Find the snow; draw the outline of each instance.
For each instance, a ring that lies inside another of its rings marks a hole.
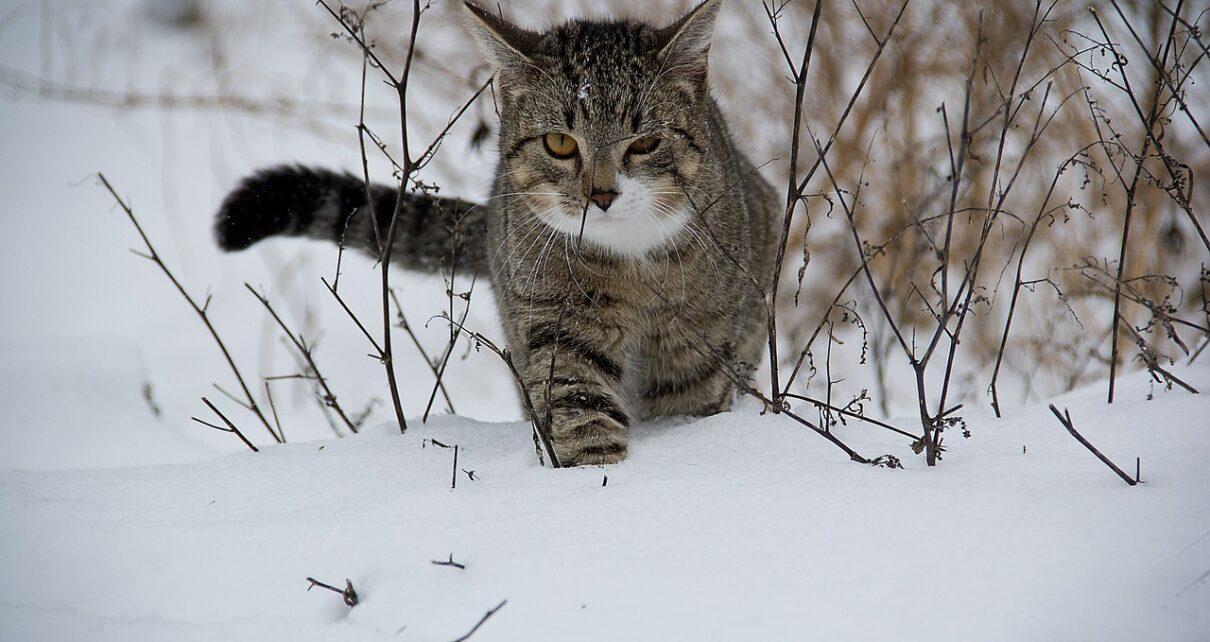
[[[805,635],[827,639],[1203,639],[1210,623],[1210,585],[1195,582],[1210,566],[1210,482],[1203,465],[1210,455],[1205,399],[1182,392],[1160,392],[1149,402],[1143,374],[1130,376],[1117,403],[1107,408],[1098,388],[1061,400],[1085,436],[1121,465],[1140,456],[1144,484],[1129,488],[1068,435],[1043,406],[1020,409],[999,421],[987,416],[971,419],[973,436],[935,469],[927,469],[895,435],[852,423],[840,432],[863,453],[897,453],[909,468],[892,470],[857,465],[801,427],[749,405],[717,417],[637,426],[630,459],[617,466],[568,470],[539,468],[524,424],[441,417],[399,435],[386,423],[353,438],[268,447],[187,464],[67,471],[0,472],[0,509],[7,517],[0,535],[0,615],[7,640],[249,639],[452,640],[503,598],[509,601],[476,635],[481,640],[793,639]],[[351,610],[334,593],[306,589],[308,575],[337,585],[349,578],[363,601]],[[452,452],[428,441],[459,445],[459,480],[451,490]],[[1210,368],[1183,371],[1196,387],[1210,387]],[[452,555],[466,570],[432,565]]]
[[[963,409],[973,437],[950,434],[945,459],[929,470],[902,437],[853,421],[837,430],[861,454],[900,456],[904,471],[858,465],[799,425],[743,401],[734,412],[704,419],[672,419],[635,426],[630,458],[617,466],[564,470],[539,468],[506,371],[493,354],[457,348],[446,380],[460,415],[419,420],[433,381],[401,335],[401,386],[411,428],[401,436],[389,423],[381,367],[318,280],[333,273],[331,247],[298,241],[275,242],[241,255],[219,255],[209,239],[209,217],[226,189],[250,169],[287,160],[357,168],[356,142],[350,121],[329,123],[347,136],[336,143],[292,125],[233,113],[128,111],[33,100],[5,89],[0,98],[0,141],[0,271],[0,612],[0,640],[455,640],[504,599],[509,600],[471,640],[997,639],[1210,640],[1210,438],[1207,397],[1160,389],[1139,372],[1119,380],[1118,403],[1105,405],[1103,384],[1055,399],[1089,440],[1129,472],[1139,456],[1145,484],[1129,488],[1066,433],[1042,403],[1010,407],[995,420],[977,403]],[[290,444],[275,446],[211,385],[234,383],[201,325],[153,266],[127,252],[138,239],[89,174],[105,170],[192,294],[213,294],[211,314],[243,370],[255,381],[293,369],[275,327],[242,284],[262,285],[293,328],[320,343],[315,356],[350,412],[379,397],[369,427],[358,436],[335,440],[304,385],[281,383],[277,399]],[[58,43],[81,85],[113,78],[175,78],[201,95],[216,83],[195,61],[210,59],[209,45],[130,23],[121,2],[71,7],[126,34],[142,48],[113,68],[83,44]],[[321,78],[359,66],[356,58],[327,56],[306,33],[230,22],[227,26],[244,83]],[[398,274],[409,317],[428,353],[440,354],[449,328],[431,319],[448,305],[440,276]],[[471,124],[457,127],[442,152],[460,155],[457,170],[426,176],[454,194],[480,198],[488,183],[492,155],[469,151]],[[20,6],[0,26],[0,48],[6,65],[39,70],[38,15]],[[369,260],[349,255],[340,288],[353,309],[373,314],[378,274]],[[252,454],[231,436],[192,423],[204,394],[230,412],[262,450]],[[499,339],[490,291],[478,286],[466,325]],[[419,141],[443,126],[457,99],[418,103]],[[340,586],[348,577],[362,599],[354,609],[324,589],[307,590],[307,576]],[[1202,392],[1210,389],[1210,364],[1174,370]],[[296,16],[290,3],[256,3],[274,21]],[[323,81],[318,96],[347,103],[356,85],[328,87]],[[453,453],[431,440],[458,447],[457,488],[450,489]],[[453,556],[466,570],[431,564]],[[373,125],[390,140],[390,117]],[[239,2],[215,6],[238,17]],[[373,97],[389,114],[390,95]]]

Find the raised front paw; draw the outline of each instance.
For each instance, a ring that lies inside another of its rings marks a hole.
[[[578,418],[560,426],[557,420],[554,429],[554,446],[561,466],[567,467],[618,463],[627,456],[627,438],[626,427],[617,422],[608,419],[594,418]]]

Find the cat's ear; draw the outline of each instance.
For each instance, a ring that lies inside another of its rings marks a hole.
[[[539,37],[536,33],[523,29],[488,11],[470,0],[464,0],[466,26],[476,41],[483,55],[496,70],[518,64],[528,63],[530,54],[533,50]]]
[[[724,0],[705,0],[696,7],[671,25],[659,31],[657,41],[660,47],[658,57],[670,67],[683,67],[705,71],[709,50],[713,39],[716,20]]]

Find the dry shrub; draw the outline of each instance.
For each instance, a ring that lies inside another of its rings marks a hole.
[[[957,197],[950,278],[960,280],[963,262],[976,252],[995,170],[1005,97],[1030,33],[1034,3],[1011,0],[989,0],[981,3],[913,2],[827,157],[832,171],[845,189],[853,190],[862,175],[857,220],[862,239],[886,249],[871,265],[894,317],[907,329],[931,334],[938,263],[933,245],[942,235],[951,192],[951,156],[958,149],[966,78],[972,71],[970,152]],[[1120,52],[1128,56],[1132,85],[1144,110],[1152,99],[1156,75],[1108,1],[1043,3],[1048,18],[1033,39],[1021,70],[1018,90],[1034,87],[1007,136],[999,183],[1001,190],[1021,156],[1039,109],[1051,120],[1025,162],[987,243],[972,314],[963,333],[961,366],[968,381],[964,393],[981,392],[999,348],[1017,253],[1054,175],[1065,159],[1098,139],[1088,99],[1122,139],[1105,130],[1104,137],[1139,153],[1145,132],[1124,94],[1093,74],[1088,65],[1116,80],[1109,53],[1088,39],[1102,40],[1088,9],[1098,10]],[[1070,269],[1091,260],[1114,271],[1126,203],[1112,166],[1128,175],[1132,159],[1119,153],[1112,161],[1098,145],[1062,175],[1031,246],[1022,279],[1033,282],[1021,296],[1006,352],[1004,377],[1016,380],[1026,392],[1051,393],[1106,375],[1112,291],[1091,282],[1086,270]],[[776,185],[784,185],[794,87],[760,2],[731,2],[724,12],[712,58],[713,86],[742,145]],[[798,215],[789,243],[780,303],[783,366],[791,366],[836,294],[860,263],[840,210],[818,195]],[[806,97],[806,127],[822,143],[828,138],[873,52],[900,5],[890,2],[828,3],[824,9]],[[1174,280],[1149,279],[1136,282],[1140,295],[1159,301],[1174,295],[1174,282],[1197,294],[1198,267],[1207,250],[1165,187],[1170,182],[1159,159],[1152,154],[1137,193],[1125,276],[1174,275]],[[456,3],[435,4],[421,43],[423,80],[447,91],[464,92],[486,73],[459,27]],[[1190,176],[1205,175],[1210,156],[1202,141],[1172,102],[1158,124],[1170,156],[1186,164]],[[601,14],[599,3],[540,0],[500,2],[505,16],[536,28],[560,17]],[[857,284],[843,298],[867,321],[869,355],[880,375],[896,348],[866,289]],[[1164,41],[1172,18],[1158,2],[1136,1],[1121,7],[1149,47]],[[610,6],[609,12],[667,20],[692,6],[687,0],[655,0]],[[402,6],[386,5],[373,23],[377,41],[391,60],[402,55],[392,29],[407,17]],[[785,5],[780,25],[788,42],[802,46],[814,3],[793,0]],[[1182,26],[1177,35],[1186,69],[1201,52]],[[1144,306],[1126,303],[1123,315],[1141,327],[1150,313]],[[806,192],[823,195],[832,190],[823,171],[817,173]],[[1165,353],[1174,349],[1160,326],[1147,336]],[[1194,293],[1176,302],[1180,311],[1196,310],[1202,301]],[[1205,65],[1196,74],[1186,99],[1193,106]],[[803,144],[803,163],[815,160],[813,145]],[[1206,16],[1184,11],[1193,25]],[[1194,212],[1204,196],[1193,189]],[[804,256],[810,261],[797,290]],[[317,34],[331,28],[317,19]],[[949,137],[939,109],[945,105]]]
[[[912,336],[931,336],[938,301],[937,245],[950,204],[953,156],[960,150],[965,85],[970,74],[970,151],[956,196],[950,279],[957,280],[979,247],[983,220],[1024,151],[1040,108],[1050,121],[1024,163],[986,243],[971,316],[963,331],[957,377],[964,397],[984,391],[1000,346],[1018,253],[1040,208],[1047,213],[1032,240],[1022,279],[1033,282],[1021,295],[1001,374],[1027,395],[1057,392],[1105,375],[1110,354],[1113,285],[1127,199],[1114,168],[1128,177],[1146,132],[1125,94],[1095,73],[1120,81],[1089,9],[1100,15],[1119,51],[1130,58],[1125,68],[1144,111],[1154,98],[1157,74],[1125,27],[1128,21],[1150,49],[1164,42],[1173,20],[1161,1],[1122,0],[1125,22],[1107,0],[1044,2],[1047,19],[1030,43],[1017,88],[1034,87],[1006,138],[998,189],[992,190],[1005,99],[1030,31],[1035,4],[1014,0],[969,3],[917,0],[910,7],[828,155],[829,166],[843,189],[859,192],[856,221],[863,240],[883,250],[870,264],[894,319]],[[849,340],[846,364],[836,365],[857,385],[875,386],[884,410],[895,386],[886,384],[902,357],[867,288],[859,281],[841,296],[844,320],[829,305],[861,261],[826,174],[815,174],[790,235],[780,303],[783,366],[789,368],[826,313],[840,326],[835,334]],[[1202,211],[1206,197],[1197,180],[1210,170],[1210,149],[1169,97],[1154,130],[1186,184],[1174,186],[1160,157],[1150,153],[1136,195],[1125,275],[1134,294],[1206,325],[1201,267],[1208,251],[1171,194],[1185,192],[1195,213]],[[794,88],[761,2],[732,0],[724,10],[712,59],[712,82],[738,140],[771,181],[785,189]],[[808,85],[804,123],[812,136],[825,143],[900,3],[835,0],[825,4]],[[475,89],[488,72],[461,26],[457,1],[432,3],[419,36],[414,95],[453,108]],[[322,10],[289,9],[288,17],[330,53],[290,96],[304,103],[306,115],[347,127],[349,114],[329,103],[351,103],[361,56],[356,47],[333,41],[334,23]],[[512,20],[536,28],[561,18],[608,13],[668,21],[692,5],[691,0],[634,0],[602,5],[584,0],[501,0],[501,11]],[[1189,6],[1176,30],[1174,58],[1192,78],[1183,99],[1206,122],[1204,35],[1195,41],[1188,25],[1207,26],[1206,8]],[[402,60],[411,3],[375,4],[367,29],[378,56],[397,67]],[[217,41],[238,40],[266,27],[262,10],[234,5],[210,16]],[[1122,312],[1161,355],[1181,350],[1147,306],[1127,300]],[[797,48],[804,44],[814,2],[793,0],[781,7],[783,36]],[[1046,207],[1041,199],[1064,160],[1098,140],[1098,129],[1109,145],[1095,145],[1062,175]],[[475,106],[476,137],[486,139],[495,121],[490,100]],[[241,69],[215,64],[218,87],[239,90]],[[390,115],[372,111],[390,102],[372,95],[370,116],[392,141]],[[438,155],[434,171],[457,177],[458,153]],[[438,130],[441,110],[419,110],[417,127]],[[808,142],[801,151],[805,165],[815,160],[815,148]],[[813,376],[803,376],[797,387],[819,385]],[[1119,343],[1127,357],[1135,353],[1126,337]],[[370,5],[349,3],[356,12]]]

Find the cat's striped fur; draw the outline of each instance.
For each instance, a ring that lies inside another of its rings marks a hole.
[[[500,162],[491,200],[478,205],[457,200],[407,194],[393,254],[405,268],[431,269],[457,252],[460,272],[471,270],[491,278],[512,353],[540,416],[549,416],[557,454],[564,465],[619,462],[625,455],[631,423],[648,416],[716,413],[731,406],[737,377],[746,378],[761,358],[766,335],[765,305],[754,282],[767,289],[771,280],[778,206],[774,192],[735,147],[706,83],[706,61],[720,0],[708,0],[665,29],[629,21],[573,21],[540,33],[521,29],[468,2],[468,24],[494,69],[501,117]],[[217,231],[221,247],[239,250],[273,234],[346,241],[374,252],[395,205],[395,189],[372,186],[373,209],[367,207],[363,181],[351,175],[297,167],[282,167],[254,175],[228,197],[218,216]],[[580,144],[575,158],[555,158],[543,138],[548,132],[571,136]],[[660,140],[650,152],[633,153],[632,142]]]

